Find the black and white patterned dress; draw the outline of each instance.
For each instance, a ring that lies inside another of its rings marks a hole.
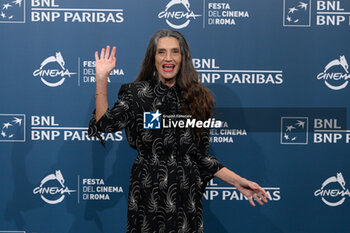
[[[177,128],[143,129],[143,112],[154,112],[158,111],[164,115],[184,114],[182,107],[183,101],[180,89],[177,84],[170,88],[156,78],[150,81],[136,82],[122,85],[118,95],[119,100],[115,104],[112,109],[108,109],[97,123],[94,113],[89,126],[89,136],[101,137],[98,132],[114,132],[125,128],[128,141],[131,147],[138,151],[138,155],[131,169],[128,204],[127,233],[192,233],[203,232],[202,201],[202,196],[207,183],[217,171],[223,167],[215,158],[209,154],[209,130],[203,131],[200,142],[196,142],[196,135],[193,128]]]

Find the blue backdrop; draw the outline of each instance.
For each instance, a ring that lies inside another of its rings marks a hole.
[[[86,0],[0,0],[0,55],[1,59],[0,112],[0,232],[52,233],[125,232],[129,173],[137,153],[127,145],[124,131],[105,135],[108,144],[104,149],[97,141],[87,137],[87,127],[94,105],[94,52],[107,45],[117,45],[117,65],[109,78],[108,97],[110,105],[115,101],[121,84],[133,81],[137,75],[149,39],[158,29],[169,28],[179,30],[188,40],[192,52],[194,65],[200,74],[199,78],[215,95],[217,103],[216,118],[226,122],[222,128],[211,131],[211,151],[222,163],[242,176],[255,181],[265,188],[269,195],[269,203],[262,207],[251,207],[248,201],[234,188],[215,178],[207,187],[204,197],[204,214],[205,232],[234,233],[262,232],[311,233],[315,232],[340,233],[350,232],[349,214],[350,198],[349,146],[350,134],[348,111],[350,94],[349,73],[350,1],[302,0],[265,1],[251,0],[164,0],[132,1]]]

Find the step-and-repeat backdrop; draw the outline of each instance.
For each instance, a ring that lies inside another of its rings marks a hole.
[[[205,232],[214,233],[284,232],[289,233],[350,233],[350,157],[349,153],[350,133],[349,119],[350,79],[348,62],[350,62],[350,2],[346,0],[245,0],[133,0],[129,1],[91,0],[0,0],[0,55],[1,59],[0,112],[0,232],[51,233],[69,233],[125,232],[129,173],[137,153],[128,146],[124,131],[102,135],[108,143],[104,149],[96,139],[87,138],[87,127],[94,105],[95,80],[94,75],[94,52],[107,45],[117,46],[117,65],[109,77],[109,104],[114,104],[120,85],[133,81],[138,73],[149,39],[158,29],[168,28],[179,30],[188,40],[201,82],[211,90],[217,101],[216,118],[225,122],[221,128],[211,130],[211,151],[222,163],[242,176],[255,181],[265,188],[269,196],[269,203],[262,207],[251,207],[246,199],[233,187],[215,178],[210,182],[203,196]]]

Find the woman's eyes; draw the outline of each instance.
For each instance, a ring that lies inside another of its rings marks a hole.
[[[177,49],[173,50],[170,52],[174,54],[178,54],[181,52]],[[156,53],[160,54],[164,54],[167,52],[164,50],[158,50],[158,52]]]

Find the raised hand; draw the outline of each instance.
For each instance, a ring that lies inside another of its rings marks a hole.
[[[107,49],[103,48],[101,50],[100,57],[97,51],[95,53],[95,69],[96,81],[107,81],[108,76],[113,69],[115,68],[116,63],[116,59],[115,55],[116,53],[116,49],[115,45],[112,49],[112,52],[110,49],[110,45],[105,48]]]
[[[237,189],[238,190],[245,196],[247,197],[249,201],[252,206],[255,206],[254,200],[260,204],[261,205],[265,204],[263,202],[267,203],[267,198],[268,196],[265,190],[262,188],[256,183],[248,180],[244,178],[241,178],[235,185]]]

